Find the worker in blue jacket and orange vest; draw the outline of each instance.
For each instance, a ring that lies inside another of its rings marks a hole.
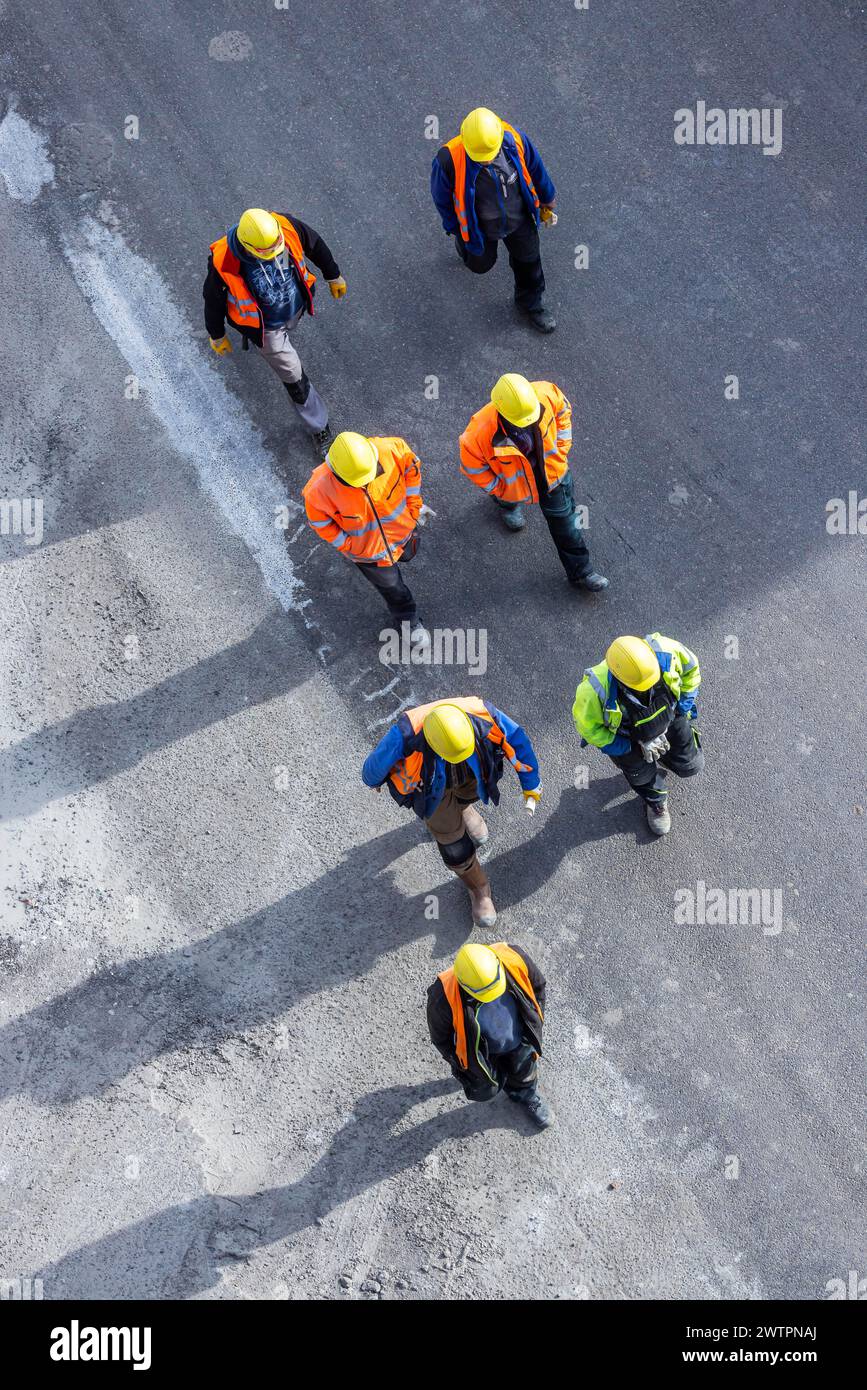
[[[420,462],[406,441],[398,437],[368,437],[344,430],[332,442],[324,462],[315,469],[303,490],[308,523],[315,534],[353,562],[358,572],[379,591],[400,634],[402,623],[408,624],[409,639],[416,651],[430,645],[430,636],[418,616],[415,600],[403,577],[400,564],[414,556],[418,543],[417,529],[423,509]]]
[[[578,521],[568,457],[572,442],[571,405],[559,387],[547,381],[530,382],[520,374],[508,373],[500,377],[492,390],[491,400],[474,415],[460,438],[461,473],[498,503],[506,527],[515,532],[525,527],[524,502],[539,504],[570,584],[595,593],[608,588],[609,580],[594,570]]]
[[[301,420],[312,435],[317,459],[321,459],[330,438],[327,408],[306,374],[290,337],[303,315],[312,313],[316,277],[308,266],[310,260],[322,271],[334,300],[344,297],[348,289],[331,252],[321,236],[299,219],[257,208],[246,209],[237,225],[211,245],[206,279],[203,288],[206,327],[212,349],[219,355],[233,351],[225,329],[226,320],[243,335],[245,349],[252,341],[283,384]]]
[[[541,157],[527,135],[501,119],[490,109],[481,107],[470,112],[461,125],[460,135],[447,142],[434,157],[430,187],[446,233],[454,236],[459,255],[472,272],[484,274],[496,263],[499,241],[505,244],[514,278],[516,307],[539,332],[551,333],[557,322],[544,303],[545,280],[540,257],[539,225],[556,225],[557,216],[552,207],[557,193]]]
[[[497,919],[489,881],[476,855],[476,847],[488,841],[488,826],[473,804],[477,801],[499,803],[498,785],[507,759],[517,774],[528,811],[532,815],[542,792],[537,758],[525,730],[493,705],[474,697],[460,697],[408,709],[388,731],[364,762],[362,773],[364,784],[379,791],[385,785],[393,799],[425,821],[446,866],[462,879],[471,899],[474,924],[491,927]]]
[[[537,1057],[541,1052],[546,980],[524,948],[501,941],[487,946],[468,943],[459,949],[452,967],[440,973],[428,990],[427,1019],[431,1041],[451,1067],[469,1101],[490,1101],[503,1089],[510,1100],[525,1106],[531,1119],[540,1128],[547,1128],[555,1118],[538,1089]]]

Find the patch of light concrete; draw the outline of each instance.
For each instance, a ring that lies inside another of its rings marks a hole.
[[[54,179],[54,166],[48,154],[46,137],[11,108],[0,123],[0,172],[10,198],[30,204],[35,201],[44,187],[51,184]]]
[[[120,235],[87,215],[63,236],[63,250],[75,277],[93,311],[137,378],[142,395],[162,424],[174,449],[188,460],[230,526],[250,551],[267,585],[284,609],[300,612],[305,604],[303,583],[295,576],[284,545],[284,532],[274,524],[280,511],[298,512],[298,504],[290,503],[274,477],[274,460],[248,416],[219,375],[219,370],[203,357],[201,345],[156,268],[128,247]]]

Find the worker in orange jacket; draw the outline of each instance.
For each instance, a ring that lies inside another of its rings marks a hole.
[[[461,473],[498,502],[507,529],[521,531],[526,523],[523,507],[526,502],[539,503],[568,579],[573,586],[594,592],[608,588],[609,580],[594,570],[576,515],[572,478],[567,462],[572,440],[570,403],[557,385],[543,381],[530,382],[518,373],[508,373],[500,377],[492,390],[490,402],[474,415],[460,438]]]
[[[398,629],[408,622],[411,643],[417,648],[430,644],[429,635],[418,617],[415,600],[397,565],[412,558],[418,546],[417,526],[422,509],[420,461],[405,440],[397,437],[367,437],[345,430],[334,439],[323,462],[313,472],[303,491],[308,521],[314,532],[354,563],[358,571],[380,592]]]

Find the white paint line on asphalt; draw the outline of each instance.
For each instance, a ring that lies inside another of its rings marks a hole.
[[[0,172],[10,198],[30,204],[35,201],[44,187],[51,184],[54,179],[54,166],[48,155],[46,137],[31,125],[14,110],[10,109],[0,123]]]
[[[219,375],[219,369],[203,358],[201,346],[156,268],[125,245],[123,238],[87,215],[63,237],[64,254],[87,301],[139,381],[141,393],[162,424],[174,449],[192,465],[203,486],[257,563],[266,584],[285,610],[302,611],[304,586],[294,574],[284,546],[283,531],[273,524],[288,500],[273,474],[274,460],[248,416]]]

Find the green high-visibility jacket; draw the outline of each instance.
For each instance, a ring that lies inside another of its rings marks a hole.
[[[612,675],[606,661],[602,662],[586,669],[576,691],[572,714],[576,729],[583,739],[613,756],[625,753],[630,747],[630,740],[618,732],[624,714],[618,702],[618,683]],[[695,694],[701,679],[698,659],[690,649],[675,640],[654,632],[645,638],[657,656],[663,680],[678,702],[678,709],[682,714],[693,715],[695,707]]]

